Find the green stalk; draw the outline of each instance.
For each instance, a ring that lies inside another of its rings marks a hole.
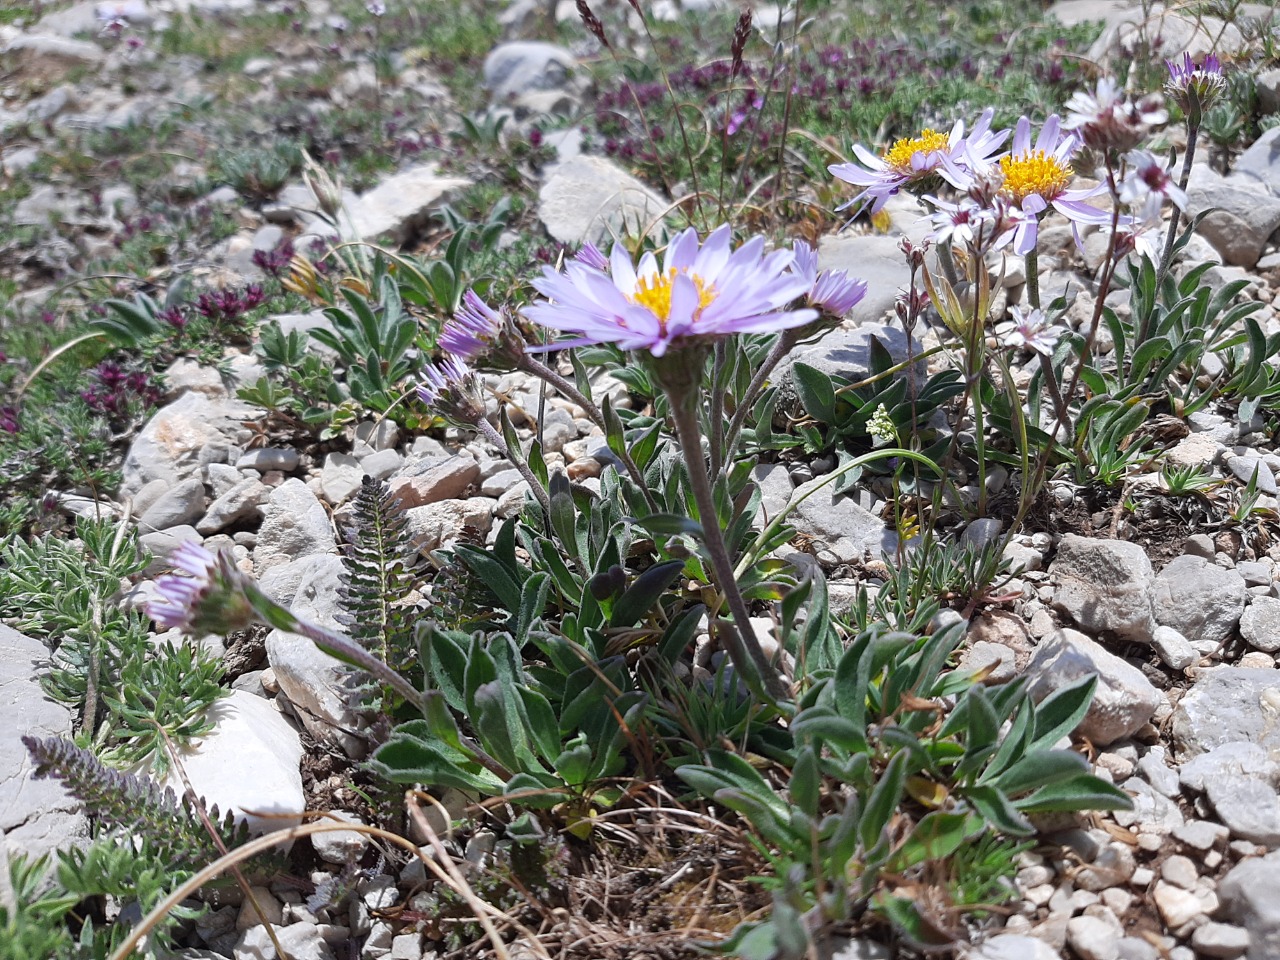
[[[670,399],[677,437],[683,453],[700,519],[705,544],[712,563],[716,584],[728,607],[733,620],[731,629],[721,631],[720,635],[735,669],[750,689],[758,695],[763,694],[776,703],[785,703],[792,699],[791,687],[765,654],[751,626],[748,607],[738,587],[735,571],[725,543],[714,501],[712,486],[701,452],[701,432],[698,413],[696,373],[702,371],[705,354],[698,351],[687,351],[691,356],[671,358],[660,366],[659,378]]]
[[[1180,223],[1182,212],[1175,204],[1166,236],[1165,242],[1157,272],[1155,288],[1158,296],[1170,266],[1177,233]],[[1199,124],[1188,122],[1187,133],[1187,146],[1179,179],[1179,187],[1185,193],[1188,184],[1198,140]],[[1146,316],[1143,321],[1135,347],[1140,346],[1150,335],[1150,316]]]
[[[522,351],[517,366],[522,370],[540,378],[555,388],[563,396],[583,408],[587,415],[607,436],[609,429],[600,408],[571,382],[549,366]],[[646,485],[643,475],[623,443],[623,448],[619,456],[631,480],[638,486],[651,510],[655,513],[660,512],[658,504]]]
[[[1041,305],[1038,272],[1038,249],[1034,247],[1024,255],[1024,268],[1026,275],[1026,284],[1029,304],[1032,309],[1039,309]]]
[[[391,667],[375,657],[353,640],[335,632],[301,619],[271,599],[254,582],[244,579],[243,590],[254,611],[268,626],[304,637],[314,643],[318,649],[340,661],[365,671],[394,690],[417,709],[425,714],[427,707],[427,698]],[[462,736],[462,744],[478,763],[505,781],[511,777],[511,773],[468,737]]]
[[[516,451],[508,451],[508,458],[528,484],[544,515],[544,524],[549,528],[552,513],[548,494],[523,457]],[[475,426],[478,432],[500,449],[508,449],[505,439],[498,432],[483,416],[475,419]]]

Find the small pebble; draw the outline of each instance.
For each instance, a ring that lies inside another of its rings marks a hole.
[[[1168,928],[1176,930],[1205,913],[1204,904],[1194,893],[1161,881],[1156,884],[1153,894],[1153,898],[1163,920]]]
[[[1198,879],[1198,874],[1194,863],[1187,857],[1179,854],[1175,854],[1167,859],[1161,867],[1161,875],[1164,880],[1185,890],[1194,890]]]
[[[1251,946],[1251,938],[1248,930],[1240,926],[1210,921],[1197,928],[1192,934],[1191,944],[1196,952],[1205,956],[1225,960],[1231,960],[1244,954]]]

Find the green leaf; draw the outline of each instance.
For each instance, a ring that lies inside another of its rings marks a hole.
[[[878,844],[902,798],[907,774],[907,754],[900,752],[893,757],[881,775],[866,804],[859,825],[859,836],[864,850],[870,850]]]
[[[1097,681],[1096,675],[1089,675],[1059,689],[1039,703],[1035,709],[1034,736],[1026,749],[1032,751],[1049,747],[1075,730],[1086,714],[1093,697]]]
[[[511,717],[503,687],[495,680],[480,685],[476,688],[473,699],[474,706],[469,718],[486,750],[508,769],[521,770],[536,767],[530,746],[518,717]]]
[[[557,472],[551,479],[550,501],[551,509],[551,524],[567,555],[576,560],[581,559],[576,534],[576,522],[577,514],[568,480],[562,473]]]
[[[971,787],[964,791],[964,796],[974,808],[991,826],[1000,831],[1015,836],[1024,836],[1034,833],[1034,827],[1003,792],[996,788],[988,786]]]
[[[811,818],[817,818],[821,796],[822,783],[820,775],[817,754],[812,746],[808,745],[798,751],[796,761],[792,769],[789,790],[791,799],[797,808]]]
[[[954,813],[936,810],[925,815],[887,863],[885,869],[894,872],[901,872],[927,860],[943,860],[950,856],[963,845],[965,841],[984,829],[982,818],[970,813]]]
[[[1017,808],[1028,813],[1086,810],[1132,810],[1132,800],[1123,790],[1091,774],[1080,774],[1075,777],[1048,785],[1016,802]]]
[[[468,544],[459,544],[454,549],[454,556],[470,570],[490,589],[496,594],[508,614],[516,615],[521,608],[522,592],[520,585],[505,566],[484,549]]]
[[[639,623],[682,572],[684,565],[684,560],[674,560],[654,565],[639,575],[616,602],[609,622],[612,627],[629,627]]]
[[[525,714],[528,721],[528,731],[535,750],[542,759],[551,762],[560,752],[562,746],[557,718],[547,698],[526,686],[522,685],[517,688],[517,692],[522,701]]]
[[[1088,763],[1081,755],[1065,750],[1039,750],[1028,754],[1012,765],[994,781],[994,785],[1007,795],[1015,797],[1040,787],[1068,779],[1088,770]]]
[[[694,604],[678,616],[666,629],[658,646],[659,654],[664,661],[673,665],[677,663],[693,641],[706,609],[703,604]]]
[[[637,521],[640,526],[648,532],[656,536],[673,536],[687,534],[702,538],[702,526],[687,516],[673,513],[655,513],[644,517]]]
[[[535,621],[542,616],[552,583],[550,574],[539,571],[532,574],[525,582],[522,592],[516,631],[516,638],[527,637]]]
[[[551,777],[541,777],[528,772],[522,772],[514,775],[499,791],[502,795],[525,794],[510,802],[519,807],[538,809],[548,809],[571,798],[571,794],[563,789],[557,789],[558,786]]]
[[[503,793],[504,783],[491,773],[441,742],[432,742],[410,731],[407,724],[394,730],[389,741],[378,749],[368,764],[379,776],[396,783],[424,783],[432,786],[449,787],[464,791],[495,795]]]
[[[557,773],[568,785],[582,787],[587,783],[591,773],[593,750],[583,734],[569,741],[553,760],[553,766]]]
[[[835,394],[831,379],[828,375],[807,364],[796,362],[792,368],[792,376],[801,402],[807,412],[816,419],[824,423],[834,423],[836,419],[835,408]]]
[[[798,740],[812,738],[850,753],[868,753],[870,749],[864,727],[823,707],[815,707],[799,713],[791,724],[793,736]]]

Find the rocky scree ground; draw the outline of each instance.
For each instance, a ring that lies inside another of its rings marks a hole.
[[[0,27],[5,75],[0,112],[8,238],[0,249],[9,323],[65,323],[72,307],[53,298],[70,278],[111,272],[142,251],[157,279],[179,270],[215,285],[266,281],[286,241],[298,251],[329,237],[303,182],[256,154],[229,171],[216,139],[231,127],[224,105],[305,131],[346,173],[347,238],[430,246],[442,204],[486,205],[500,160],[458,165],[445,145],[483,153],[483,131],[459,137],[461,113],[489,105],[483,122],[529,149],[538,162],[498,172],[500,186],[524,197],[503,241],[516,262],[555,242],[574,245],[646,224],[669,206],[661,184],[645,183],[614,161],[584,151],[580,129],[547,118],[577,116],[591,96],[581,64],[594,48],[536,40],[538,9],[520,2],[453,38],[461,57],[446,69],[402,50],[384,64],[374,32],[351,39],[351,20],[335,6],[230,0],[130,3],[123,36],[104,35],[93,4],[59,5]],[[1025,854],[1004,930],[972,949],[973,958],[1270,958],[1280,954],[1280,733],[1280,590],[1275,427],[1264,412],[1243,423],[1227,411],[1193,413],[1156,436],[1159,462],[1200,469],[1234,490],[1253,480],[1260,495],[1250,522],[1233,525],[1214,498],[1165,498],[1151,469],[1110,494],[1054,484],[1030,527],[1006,548],[1018,573],[970,623],[961,667],[986,669],[990,685],[1024,674],[1043,693],[1085,674],[1098,676],[1098,694],[1081,730],[1096,772],[1134,796],[1134,810],[1066,823]],[[230,348],[217,367],[181,358],[163,373],[163,397],[136,433],[115,440],[124,454],[114,489],[53,489],[46,500],[52,516],[126,515],[158,562],[184,540],[227,551],[277,599],[322,625],[337,626],[341,529],[365,475],[389,482],[424,550],[487,534],[524,504],[524,481],[493,448],[452,430],[428,436],[365,419],[334,440],[289,445],[255,427],[264,416],[234,393],[263,373],[249,348]],[[219,704],[214,730],[183,762],[195,790],[226,808],[299,816],[306,809],[338,809],[368,821],[387,814],[366,798],[358,766],[369,745],[346,694],[346,670],[306,640],[278,630],[242,637],[226,654],[233,693]],[[1280,328],[1280,128],[1273,128],[1233,159],[1226,176],[1204,163],[1191,177],[1191,210],[1212,209],[1180,270],[1212,258],[1211,285],[1242,279],[1266,329]],[[420,908],[421,868],[389,872],[366,868],[346,911],[313,913],[289,882],[255,890],[294,958],[437,956],[420,923],[396,921],[392,907]],[[833,371],[864,372],[870,335],[903,352],[906,339],[892,325],[892,301],[908,276],[895,247],[899,236],[923,234],[912,200],[892,202],[888,233],[824,234],[819,246],[824,266],[846,267],[870,284],[862,322],[837,332],[802,358]],[[797,517],[803,554],[830,572],[833,613],[847,612],[858,583],[875,589],[894,536],[882,520],[887,490],[869,485],[852,498],[810,497]],[[83,815],[46,783],[30,783],[26,756],[9,733],[0,737],[0,852],[39,852],[85,835]],[[71,732],[70,717],[43,697],[32,673],[43,646],[7,629],[0,637],[1,731]],[[553,394],[537,424],[549,465],[590,489],[613,460],[581,409]],[[229,900],[196,922],[181,956],[255,958],[275,955],[255,915]],[[1049,12],[1064,22],[1107,22],[1090,55],[1098,60],[1130,38],[1139,8],[1121,3],[1066,0]],[[1077,253],[1064,229],[1043,288],[1075,292],[1071,321],[1087,323],[1097,247]],[[756,476],[775,511],[833,465],[814,457],[760,465]],[[365,855],[365,837],[333,834],[298,853],[318,881]],[[1169,16],[1164,55],[1244,43],[1239,33]],[[180,132],[185,154],[140,191],[137,171],[156,159],[130,147],[167,122]],[[388,156],[359,156],[354,116],[372,110],[398,127]],[[511,374],[486,383],[517,410],[541,409],[532,380]],[[258,56],[232,46],[266,16],[291,38]],[[311,99],[295,116],[271,116],[272,101],[304,90]],[[890,957],[889,946],[853,939],[840,957]],[[323,313],[276,314],[286,331],[326,324]],[[367,59],[316,58],[325,45],[363,44]],[[978,544],[999,535],[999,521],[976,520],[961,535]],[[599,382],[596,391],[623,408],[633,401],[624,384]],[[1277,71],[1258,75],[1258,96],[1276,108]],[[487,843],[483,831],[463,843],[466,859],[480,863]],[[1015,302],[1024,279],[1011,267],[1000,294]],[[120,598],[135,608],[152,596],[145,580]],[[95,163],[91,190],[75,174],[75,157]],[[179,30],[182,17],[201,17],[203,37]],[[596,941],[581,955],[612,956],[618,947]],[[996,496],[1006,479],[994,473],[983,480]]]

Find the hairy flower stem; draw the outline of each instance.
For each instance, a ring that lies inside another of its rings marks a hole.
[[[516,367],[547,382],[565,397],[582,408],[590,419],[608,436],[608,429],[602,411],[592,400],[587,397],[570,381],[547,365],[527,354],[522,354]],[[660,511],[657,503],[645,482],[643,475],[624,444],[622,451],[618,455],[632,481],[638,486],[651,510],[656,513]]]
[[[1029,306],[1034,310],[1040,309],[1041,305],[1038,270],[1038,249],[1034,247],[1024,255],[1024,269],[1026,276],[1026,286]]]
[[[1068,405],[1072,402],[1078,387],[1082,370],[1089,364],[1106,300],[1117,265],[1116,253],[1119,219],[1119,204],[1113,201],[1118,195],[1115,171],[1109,159],[1107,167],[1107,180],[1110,194],[1113,200],[1108,244],[1104,259],[1089,329],[1081,349],[1079,359],[1064,393],[1064,401]],[[1068,427],[1067,437],[1072,433]]]
[[[743,396],[739,401],[724,437],[724,463],[732,462],[736,447],[738,437],[750,411],[772,373],[780,361],[789,354],[802,337],[802,329],[792,328],[780,332],[775,343],[761,365],[756,371]]]
[[[479,417],[474,423],[477,431],[499,449],[508,450],[508,458],[529,485],[543,512],[544,527],[550,529],[550,521],[552,514],[549,496],[538,479],[519,452],[509,450],[505,440],[485,417]]]
[[[417,709],[425,713],[427,709],[427,698],[391,667],[375,657],[357,643],[347,637],[299,618],[290,611],[269,598],[255,583],[246,579],[243,586],[245,594],[254,611],[268,626],[304,637],[312,642],[323,652],[345,663],[363,670],[393,689]],[[482,766],[504,780],[510,779],[511,773],[468,737],[462,736],[462,745]]]
[[[697,392],[686,384],[667,381],[663,384],[672,402],[672,413],[678,438],[687,465],[691,485],[699,512],[704,541],[711,559],[718,587],[728,606],[733,619],[732,629],[721,632],[731,661],[739,675],[754,692],[762,691],[776,703],[788,702],[792,696],[790,687],[765,654],[751,627],[747,605],[739,589],[715,508],[713,490],[701,452],[701,436],[697,406]]]
[[[1156,277],[1155,289],[1158,295],[1171,264],[1172,256],[1182,212],[1178,206],[1174,205]],[[1188,123],[1187,132],[1187,144],[1179,179],[1179,188],[1185,193],[1189,180],[1197,144],[1199,127],[1198,123]],[[1145,316],[1134,347],[1139,346],[1146,341],[1150,333],[1150,315]]]
[[[709,423],[711,431],[710,456],[710,473],[712,477],[719,476],[725,459],[724,395],[721,384],[724,368],[727,362],[727,343],[724,338],[716,342],[714,352],[711,404]]]
[[[1052,365],[1051,355],[1039,354],[1043,378],[1053,403],[1060,429],[1070,432],[1070,414],[1063,397],[1057,377]],[[1056,437],[1058,431],[1055,429],[1051,435]]]

